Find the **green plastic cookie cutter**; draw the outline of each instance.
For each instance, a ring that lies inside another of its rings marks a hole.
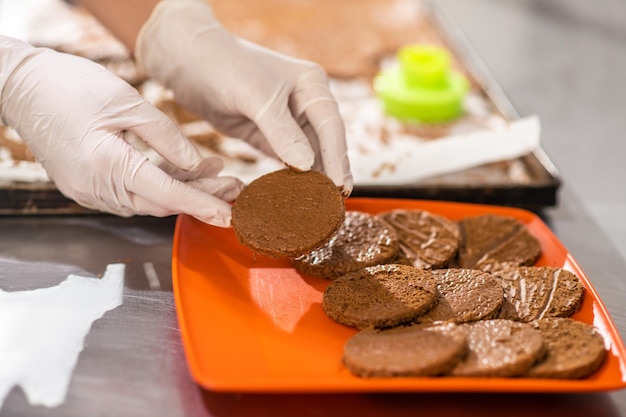
[[[374,81],[374,88],[383,105],[385,112],[390,115],[403,121],[412,122],[445,122],[456,118],[463,113],[463,100],[469,88],[469,84],[466,78],[460,73],[450,69],[450,56],[446,50],[440,47],[423,45],[409,45],[400,49],[397,55],[398,65],[382,71],[377,76]]]

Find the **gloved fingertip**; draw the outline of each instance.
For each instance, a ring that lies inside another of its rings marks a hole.
[[[222,159],[215,157],[204,157],[200,154],[200,158],[191,165],[187,171],[196,172],[204,176],[217,176],[224,167],[224,163]]]
[[[223,192],[221,197],[224,201],[229,202],[234,202],[236,198],[237,198],[245,186],[243,183],[239,182],[239,183],[232,186]]]
[[[341,189],[341,192],[344,197],[349,197],[353,190],[354,184],[353,177],[350,171],[349,170],[345,172]]]
[[[337,158],[327,158],[323,161],[324,169],[322,169],[338,188],[343,197],[349,197],[353,190],[354,184],[353,176],[350,167],[350,163],[346,154],[343,158],[335,157]]]
[[[228,217],[215,217],[209,221],[209,224],[211,224],[215,226],[223,228],[227,228],[231,227],[231,216],[226,216]]]
[[[289,166],[301,171],[309,171],[313,166],[315,159],[315,153],[309,145],[298,143],[294,143],[289,146],[279,155],[283,162]]]
[[[231,227],[231,220],[232,216],[231,212],[230,205],[223,205],[229,208],[224,207],[216,206],[214,211],[211,213],[199,215],[194,216],[203,222],[217,227],[226,228]]]

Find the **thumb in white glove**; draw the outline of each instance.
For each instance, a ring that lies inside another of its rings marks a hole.
[[[36,48],[15,39],[0,36],[0,109],[4,122],[14,128],[46,170],[61,192],[86,207],[125,216],[137,214],[164,216],[180,213],[188,213],[205,222],[224,227],[229,225],[231,208],[226,201],[233,200],[242,188],[241,181],[231,177],[217,177],[222,161],[212,159],[204,160],[197,149],[182,134],[170,119],[142,98],[135,89],[99,65],[85,59],[42,48]],[[167,161],[168,169],[160,169],[122,138],[124,131],[131,131],[147,143]]]
[[[172,89],[178,102],[210,122],[223,133],[246,140],[266,153],[276,156],[288,165],[301,170],[317,169],[326,173],[343,191],[344,195],[349,195],[353,186],[346,146],[344,125],[339,113],[337,104],[329,89],[326,73],[317,64],[284,56],[233,36],[218,23],[205,0],[162,0],[139,32],[136,45],[136,59],[147,74]]]

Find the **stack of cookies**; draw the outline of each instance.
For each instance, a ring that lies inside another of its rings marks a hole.
[[[533,266],[541,254],[541,244],[522,223],[513,218],[489,214],[452,221],[435,214],[419,210],[396,210],[376,215],[348,210],[343,223],[331,239],[322,246],[293,260],[294,267],[302,273],[332,280],[324,292],[322,307],[327,316],[340,323],[361,330],[344,345],[343,362],[352,373],[361,377],[454,376],[483,377],[583,378],[597,371],[607,357],[604,340],[594,327],[570,318],[580,308],[585,292],[582,282],[574,273],[559,268]]]
[[[300,173],[286,168],[258,178],[243,190],[233,205],[232,225],[239,241],[258,253],[277,258],[289,258],[298,272],[331,280],[324,292],[322,306],[327,316],[339,323],[360,330],[344,344],[343,362],[353,374],[362,377],[454,376],[477,377],[585,378],[598,370],[607,356],[603,338],[593,326],[569,318],[580,309],[585,292],[583,284],[574,273],[560,268],[534,265],[541,254],[541,243],[515,218],[492,214],[468,217],[456,222],[423,210],[395,210],[374,215],[358,211],[346,211],[341,193],[325,175],[314,171]]]

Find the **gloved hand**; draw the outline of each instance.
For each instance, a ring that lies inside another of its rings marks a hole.
[[[173,90],[176,100],[182,105],[212,123],[216,129],[230,136],[243,139],[270,155],[276,156],[288,165],[301,170],[316,169],[322,171],[341,188],[344,195],[349,195],[353,186],[346,149],[345,128],[336,103],[329,89],[326,73],[321,67],[311,62],[290,58],[238,38],[228,32],[219,24],[205,0],[162,0],[156,7],[138,35],[135,51],[137,61],[146,74]]]
[[[61,192],[86,207],[125,216],[140,214],[163,216],[184,212],[208,223],[224,227],[230,224],[230,206],[226,201],[232,201],[242,188],[241,182],[233,177],[216,177],[222,167],[220,159],[204,159],[190,141],[184,137],[172,121],[142,98],[135,89],[99,65],[88,60],[42,48],[35,48],[21,41],[0,36],[0,112],[6,125],[13,127],[28,146]],[[163,157],[162,170],[122,138],[125,131],[133,132]]]

